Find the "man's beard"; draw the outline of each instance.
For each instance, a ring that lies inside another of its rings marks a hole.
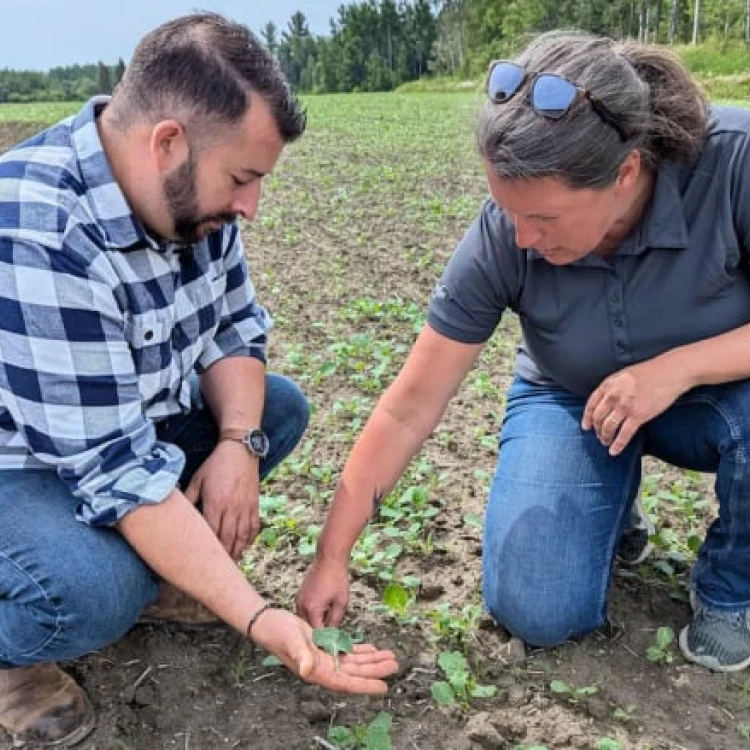
[[[201,230],[202,226],[209,222],[230,223],[236,219],[236,215],[232,213],[223,213],[200,216],[199,212],[196,175],[196,157],[191,147],[184,163],[164,178],[163,187],[165,198],[173,221],[175,233],[179,241],[189,246],[198,242],[206,235]]]

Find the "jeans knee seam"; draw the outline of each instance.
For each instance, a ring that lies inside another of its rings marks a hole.
[[[732,490],[728,502],[730,519],[736,518],[735,507],[737,500],[737,493],[733,490],[740,476],[741,467],[747,465],[747,453],[742,438],[742,427],[731,411],[724,408],[720,400],[707,394],[701,394],[691,399],[687,399],[689,403],[703,403],[711,407],[722,417],[729,428],[730,434],[736,445],[736,465],[732,483]],[[729,548],[733,547],[736,540],[737,531],[732,519],[730,526],[728,534],[729,538]]]
[[[604,567],[604,573],[602,577],[600,595],[600,601],[604,603],[606,608],[613,564],[619,539],[619,531],[622,527],[623,520],[625,513],[630,512],[630,505],[622,502],[620,504],[620,512],[610,538],[608,553],[610,564]],[[635,460],[632,461],[624,488],[624,494],[626,498],[631,494],[633,483],[633,477],[637,472],[641,461],[642,451],[638,451],[634,456]]]
[[[38,646],[30,651],[18,652],[25,658],[32,657],[47,647],[60,633],[62,629],[61,622],[62,617],[60,608],[55,605],[45,587],[25,568],[16,561],[4,553],[0,553],[0,558],[8,563],[12,566],[30,581],[32,582],[48,604],[55,617],[54,629],[50,636],[46,639]]]

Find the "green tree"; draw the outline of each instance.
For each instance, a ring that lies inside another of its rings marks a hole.
[[[112,94],[112,85],[109,67],[100,61],[98,64],[97,81],[98,92],[102,94]]]
[[[126,66],[122,58],[120,58],[114,70],[113,81],[113,88],[121,81],[123,76],[125,72]]]
[[[269,21],[263,28],[261,31],[261,35],[263,42],[266,47],[273,55],[277,55],[279,45],[278,30],[277,26],[273,22]]]

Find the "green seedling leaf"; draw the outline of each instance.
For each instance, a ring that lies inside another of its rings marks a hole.
[[[385,605],[391,610],[398,613],[404,613],[408,606],[410,599],[409,594],[403,586],[397,583],[390,583],[384,590],[382,598]]]
[[[466,659],[462,653],[455,651],[450,652],[444,651],[439,654],[438,660],[438,664],[448,677],[455,674],[468,674],[468,665]]]
[[[567,694],[571,692],[571,688],[564,681],[558,680],[554,680],[550,682],[550,688],[553,693],[562,694]]]
[[[478,698],[487,698],[496,696],[498,692],[498,687],[491,685],[474,685],[470,691],[471,697]]]
[[[390,714],[386,712],[380,712],[376,718],[369,724],[364,739],[365,750],[392,750],[392,744],[390,734],[392,723],[392,718]]]
[[[434,682],[431,688],[431,694],[433,698],[439,705],[444,706],[450,705],[456,700],[451,686],[446,682],[442,681]]]
[[[619,707],[614,710],[613,717],[621,721],[626,722],[630,720],[635,709],[635,705],[630,705],[624,708]]]
[[[421,584],[421,579],[416,576],[404,576],[401,580],[402,585],[407,588],[418,588]]]
[[[483,527],[483,521],[482,517],[476,514],[468,513],[463,516],[463,522],[467,525],[472,526],[476,528],[481,530]]]
[[[586,697],[597,694],[599,689],[597,686],[585,686],[575,690],[575,695],[582,697]]]
[[[467,699],[467,687],[470,677],[467,661],[461,652],[453,652],[440,652],[438,659],[438,664],[444,672],[455,696],[460,699]]]
[[[342,748],[355,748],[357,743],[356,738],[352,730],[344,726],[331,726],[328,731],[328,739],[337,745]]]
[[[262,662],[262,666],[268,667],[283,666],[283,662],[273,655],[268,655]]]
[[[598,750],[621,750],[621,746],[619,742],[610,738],[603,738],[599,740],[597,747]]]
[[[354,646],[353,640],[349,635],[337,628],[318,628],[313,631],[313,642],[320,648],[335,657],[342,653],[351,653]]]
[[[668,627],[659,627],[656,632],[655,642],[658,648],[664,649],[671,645],[674,641],[675,637],[674,631]]]

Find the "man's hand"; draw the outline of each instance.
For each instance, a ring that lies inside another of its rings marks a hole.
[[[616,456],[623,451],[641,426],[665,411],[690,387],[681,381],[680,374],[657,358],[628,367],[606,378],[590,396],[585,407],[582,420],[582,429],[587,430],[593,428],[602,444],[609,447],[609,455]]]
[[[204,517],[232,558],[238,560],[260,531],[259,500],[260,487],[259,472],[259,460],[248,452],[247,448],[239,442],[225,440],[219,442],[212,453],[196,472],[184,494],[194,504],[201,499]]]
[[[315,628],[327,626],[338,627],[345,616],[349,600],[349,579],[346,564],[330,562],[316,559],[308,570],[298,593],[296,602],[298,614]]]
[[[329,654],[321,650],[314,644],[312,628],[305,622],[291,613],[281,609],[269,609],[261,615],[252,628],[252,639],[279,659],[295,674],[304,680],[338,692],[364,694],[385,694],[388,688],[383,679],[397,672],[399,667],[394,654],[387,650],[380,650],[369,644],[356,645],[352,653],[338,656],[336,660]]]

